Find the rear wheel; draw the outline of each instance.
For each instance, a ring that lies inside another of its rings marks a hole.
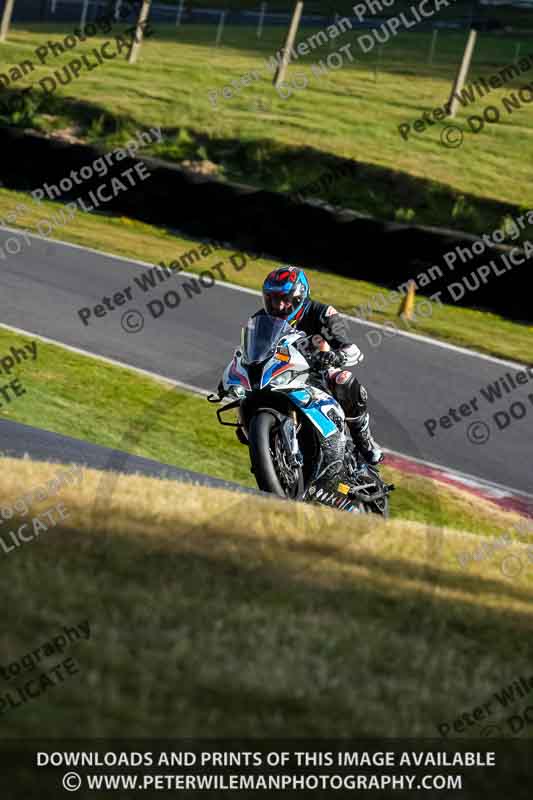
[[[258,487],[262,490],[279,496],[295,499],[301,496],[303,492],[304,484],[302,469],[293,467],[289,463],[281,435],[279,421],[273,414],[266,411],[261,411],[251,419],[248,432],[251,460]]]
[[[368,484],[368,478],[373,479],[374,485],[368,488],[361,488],[361,494],[370,496],[380,490],[384,489],[384,483],[377,468],[368,465],[363,473],[359,473],[353,480],[353,485],[357,490],[359,483],[363,487]],[[382,498],[368,503],[363,503],[364,509],[366,513],[374,513],[382,516],[385,518],[389,518],[389,497],[386,492]]]
[[[373,513],[379,514],[385,518],[389,518],[389,499],[387,495],[384,498],[376,501],[370,504],[370,507]]]

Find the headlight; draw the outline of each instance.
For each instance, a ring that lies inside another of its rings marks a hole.
[[[229,391],[234,394],[237,398],[241,398],[245,397],[246,393],[245,389],[242,386],[238,385],[233,385]]]
[[[289,370],[272,379],[273,380],[269,383],[273,386],[280,386],[285,385],[289,383],[293,380],[295,372]]]

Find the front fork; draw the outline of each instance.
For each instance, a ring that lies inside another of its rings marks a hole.
[[[238,415],[239,431],[243,437],[248,443],[248,431],[243,418],[242,413],[242,405],[239,405],[238,411]]]
[[[292,410],[289,417],[284,420],[280,427],[281,435],[289,458],[290,466],[297,468],[303,466],[304,461],[301,453],[297,435],[299,430],[296,411]]]
[[[238,421],[236,430],[236,434],[238,439],[241,444],[249,446],[248,431],[243,418],[241,409],[243,407],[239,405],[237,417]]]

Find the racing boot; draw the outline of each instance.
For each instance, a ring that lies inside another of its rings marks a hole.
[[[370,465],[375,466],[383,460],[384,455],[382,450],[373,437],[370,430],[370,423],[369,413],[367,412],[357,417],[352,418],[347,422],[356,448]]]

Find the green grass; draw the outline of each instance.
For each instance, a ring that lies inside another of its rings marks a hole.
[[[306,270],[311,282],[313,297],[335,305],[339,310],[359,316],[359,306],[369,306],[374,310],[367,318],[380,322],[392,322],[399,328],[429,335],[487,353],[527,363],[531,361],[531,338],[533,326],[511,322],[493,313],[433,303],[431,317],[416,316],[412,322],[401,322],[397,316],[397,307],[393,304],[383,309],[379,301],[374,302],[373,297],[383,289],[374,284],[329,273],[317,264]],[[53,236],[65,241],[135,259],[141,254],[144,261],[155,264],[165,260],[167,264],[193,249],[198,243],[159,227],[143,224],[134,220],[79,212],[67,225],[54,229]],[[28,195],[0,188],[0,219],[13,226],[8,214],[20,204],[25,204],[27,209],[24,213],[17,212],[16,224],[24,229],[35,230],[40,220],[57,218],[58,205],[48,202],[37,204],[28,199]],[[220,250],[211,259],[198,261],[190,266],[191,271],[200,272],[219,261],[224,261],[223,273],[229,282],[259,290],[267,273],[277,264],[265,258],[247,262],[246,268],[237,272],[228,260],[232,251]],[[372,352],[370,344],[362,334],[358,340],[363,351]],[[122,283],[117,266],[117,287]],[[422,310],[425,315],[427,310],[425,305]],[[25,253],[31,254],[29,246]]]
[[[516,519],[458,492],[401,476],[392,507],[397,518],[387,525],[321,509],[233,497],[223,493],[136,478],[113,480],[86,470],[82,488],[64,493],[70,521],[3,558],[3,601],[11,613],[2,635],[0,661],[3,666],[31,651],[66,625],[89,619],[91,639],[75,644],[63,655],[75,657],[80,674],[23,706],[0,716],[0,727],[8,737],[85,736],[206,736],[277,737],[436,736],[438,724],[480,704],[519,675],[531,674],[531,569],[511,583],[489,559],[464,572],[457,568],[456,553],[467,546],[459,533],[426,527],[428,522],[491,535],[509,529]],[[39,342],[37,362],[19,371],[27,393],[2,411],[4,417],[251,485],[246,450],[218,426],[207,402],[117,368]],[[80,215],[64,235],[79,243],[156,261],[174,258],[192,244],[149,226]],[[487,346],[525,354],[529,329],[474,312],[443,309],[441,324],[447,336],[489,340]],[[174,115],[176,74],[149,85],[114,68],[128,86],[101,96],[111,119],[121,104],[139,100],[132,124],[158,124],[152,113],[158,105]],[[56,474],[56,467],[5,460],[0,475],[0,492],[4,504]],[[360,302],[376,288],[317,272],[311,272],[317,293],[328,288],[328,299],[342,307]],[[256,286],[267,261],[238,275],[243,284]],[[0,329],[0,352],[25,338]],[[313,127],[310,108],[296,149]],[[512,193],[507,171],[502,170],[503,192]],[[453,179],[468,185],[474,168]],[[1,191],[2,203],[10,204],[15,193]],[[513,705],[499,720],[523,709]],[[523,776],[510,773],[508,786]],[[45,668],[50,670],[60,659],[50,659]],[[316,129],[325,130],[315,113]],[[338,131],[330,135],[339,147]]]
[[[165,130],[166,140],[152,152],[168,160],[211,160],[220,175],[283,191],[297,190],[343,159],[357,160],[360,170],[357,180],[338,182],[325,194],[330,201],[387,219],[409,219],[421,223],[446,225],[479,233],[496,229],[505,215],[533,205],[533,189],[528,177],[529,153],[533,154],[533,106],[527,105],[476,135],[467,131],[466,115],[479,112],[486,103],[499,104],[504,95],[524,82],[529,74],[493,93],[458,114],[457,123],[466,132],[464,145],[454,151],[441,146],[439,136],[446,123],[436,123],[431,129],[404,142],[397,126],[446,101],[466,33],[441,32],[434,67],[428,66],[429,33],[399,34],[384,47],[378,64],[376,49],[366,56],[359,51],[354,30],[333,41],[336,46],[352,41],[356,62],[319,78],[312,74],[310,64],[329,55],[327,46],[295,63],[289,73],[303,72],[311,82],[308,88],[283,101],[272,87],[264,62],[283,42],[283,28],[269,28],[259,43],[253,29],[227,26],[222,47],[213,48],[214,28],[209,26],[186,26],[178,30],[156,24],[156,36],[145,42],[139,63],[135,68],[118,59],[90,72],[84,71],[76,81],[60,89],[31,117],[33,126],[44,130],[70,128],[86,141],[115,144],[140,125],[160,124]],[[516,37],[481,34],[473,61],[472,77],[490,75],[514,58]],[[35,47],[48,38],[69,32],[67,26],[34,26],[30,29],[14,28],[9,44],[1,47],[10,64],[32,56]],[[258,69],[262,78],[214,109],[208,98],[209,89],[218,89],[251,70]],[[81,46],[30,73],[33,84],[84,51]],[[86,50],[103,42],[102,38],[85,43]],[[311,29],[301,31],[301,40],[311,35]]]
[[[219,426],[215,414],[216,406],[210,405],[205,399],[123,369],[38,341],[36,361],[23,361],[8,378],[19,377],[27,393],[1,409],[1,417],[166,463],[254,487],[256,482],[250,472],[248,449],[238,443],[233,430]],[[469,495],[448,489],[429,480],[402,475],[394,469],[384,468],[385,479],[399,485],[392,502],[393,516],[417,522],[453,527],[459,530],[495,535],[507,529],[509,516],[486,504],[474,501]],[[21,346],[32,339],[0,328],[0,353],[8,352],[10,346]],[[114,459],[109,467],[120,469]]]
[[[496,557],[459,569],[458,555],[481,544],[472,532],[487,536],[510,532],[519,519],[463,492],[385,469],[385,476],[400,485],[393,498],[393,520],[367,519],[318,507],[183,486],[175,482],[84,470],[82,482],[33,504],[25,522],[62,502],[67,518],[2,557],[4,602],[11,612],[0,642],[0,666],[6,667],[68,627],[88,619],[91,633],[1,688],[2,697],[70,656],[78,672],[30,701],[0,714],[0,730],[11,738],[66,737],[81,729],[85,737],[129,736],[213,736],[436,737],[438,724],[455,719],[528,670],[531,659],[531,604],[533,573],[525,544],[511,545],[527,567],[514,581],[503,577]],[[247,450],[215,422],[214,410],[206,401],[120,368],[39,342],[36,362],[27,361],[7,377],[21,379],[27,394],[1,410],[3,417],[250,485]],[[0,503],[3,509],[66,470],[55,465],[1,458]],[[31,340],[0,328],[0,353]],[[491,721],[503,721],[523,707],[516,704],[497,710]],[[1,514],[0,537],[23,523]],[[120,472],[120,459],[107,465]],[[464,735],[480,735],[477,727]]]
[[[105,503],[101,503],[102,475],[86,469],[80,488],[64,488],[53,502],[61,500],[68,511],[67,521],[3,557],[3,600],[12,611],[3,627],[0,664],[8,666],[61,632],[62,627],[89,621],[90,638],[77,640],[1,688],[3,695],[71,656],[79,672],[30,701],[0,715],[0,731],[11,738],[84,737],[186,737],[346,737],[438,737],[437,726],[481,704],[519,675],[531,675],[533,573],[530,568],[514,581],[504,579],[490,559],[462,572],[454,555],[464,544],[463,537],[451,531],[395,521],[389,523],[283,501],[245,498],[201,487],[192,492],[178,484],[129,476],[116,481]],[[1,464],[0,489],[4,503],[11,504],[24,487],[42,485],[57,474],[57,466],[10,460]],[[527,706],[527,699],[494,710],[490,722],[504,721]],[[482,723],[462,735],[478,738]],[[521,738],[532,736],[528,725]]]

